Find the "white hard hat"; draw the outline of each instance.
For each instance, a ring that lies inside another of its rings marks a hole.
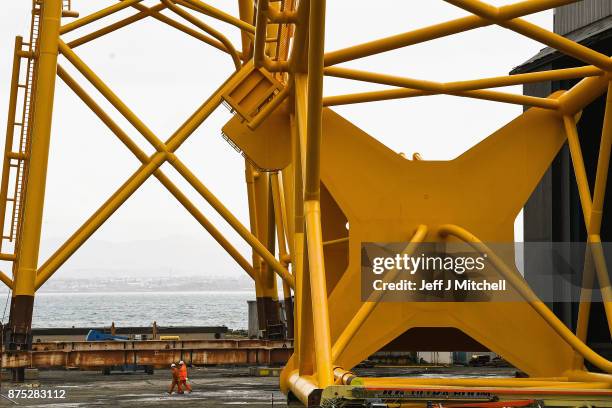
[[[172,363],[171,366],[172,367],[176,367],[176,364]]]
[[[184,365],[185,364],[184,361],[180,360],[182,361],[179,361],[179,365]]]

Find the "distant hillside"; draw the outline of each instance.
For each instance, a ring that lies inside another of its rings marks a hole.
[[[136,277],[201,276],[241,277],[247,275],[235,262],[216,242],[176,235],[157,240],[121,242],[110,242],[93,237],[66,262],[57,273],[55,278],[69,278],[104,279],[122,277]],[[64,242],[59,239],[46,239],[41,246],[41,263]],[[239,246],[237,241],[236,246],[247,260],[251,259],[250,251],[244,246]]]

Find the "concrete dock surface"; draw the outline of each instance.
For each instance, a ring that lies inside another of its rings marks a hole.
[[[172,406],[189,407],[247,406],[257,408],[286,407],[286,398],[279,390],[277,377],[249,377],[247,368],[210,368],[190,368],[189,378],[194,391],[190,394],[166,394],[172,379],[169,370],[156,370],[154,374],[134,373],[104,375],[100,372],[72,371],[40,371],[38,381],[26,381],[23,385],[3,381],[1,388],[0,406],[57,407],[73,408],[80,407],[168,407]],[[49,398],[27,398],[27,394],[34,394],[35,390],[48,391],[37,395],[52,394]],[[63,394],[64,398],[55,398]],[[6,399],[12,394],[13,398]]]
[[[114,373],[110,375],[104,375],[99,371],[78,371],[40,370],[38,379],[19,384],[5,381],[1,385],[0,406],[57,407],[73,408],[82,407],[164,407],[168,406],[195,407],[245,406],[258,408],[271,407],[287,407],[286,398],[279,390],[278,377],[250,377],[248,367],[194,367],[189,370],[189,378],[194,391],[190,394],[166,394],[171,381],[170,370],[157,369],[153,375],[142,373]],[[357,375],[367,376],[460,377],[491,376],[496,377],[513,377],[516,370],[511,368],[435,367],[417,367],[413,366],[395,367],[357,368],[353,370]],[[36,390],[40,398],[28,397],[37,395]]]

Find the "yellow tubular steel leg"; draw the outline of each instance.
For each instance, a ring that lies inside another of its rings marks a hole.
[[[34,90],[35,93],[31,137],[37,143],[32,143],[28,167],[28,187],[26,193],[18,267],[16,275],[13,295],[33,297],[35,290],[35,281],[41,232],[48,158],[49,151],[58,49],[58,42],[62,5],[62,0],[46,0],[43,5],[42,12],[41,30],[39,39],[37,84]]]
[[[320,202],[320,157],[322,122],[321,112],[322,108],[324,32],[325,14],[325,0],[311,2],[310,15],[308,66],[308,79],[306,167],[304,194],[304,211],[306,227],[306,236],[310,276],[316,357],[317,375],[319,387],[325,387],[333,384],[333,370],[331,358],[331,346],[329,316],[325,270],[322,241]]]

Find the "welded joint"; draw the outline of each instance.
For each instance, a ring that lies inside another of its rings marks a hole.
[[[297,13],[294,11],[284,11],[280,12],[275,9],[270,7],[269,0],[258,0],[257,3],[257,9],[265,13],[265,17],[272,23],[297,23]]]
[[[62,10],[62,17],[65,18],[78,18],[79,16],[79,12],[72,10]]]
[[[515,10],[515,5],[512,4],[499,7],[497,7],[479,0],[445,0],[446,2],[451,4],[489,21],[496,24],[500,24],[519,17],[518,13]],[[562,1],[559,3],[567,4],[574,3],[580,0],[568,0]]]
[[[167,151],[163,151],[165,152],[159,152],[162,153],[165,155],[165,161],[173,165],[178,163],[178,158],[175,153]]]
[[[277,24],[296,24],[298,21],[297,12],[293,11],[288,11],[280,12],[270,7],[267,11],[267,16],[270,22]]]
[[[492,22],[498,23],[503,21],[508,18],[499,8],[486,3],[476,1],[467,3],[466,1],[460,0],[444,0],[448,3],[465,10],[475,15],[477,15]]]
[[[37,54],[33,51],[30,51],[20,50],[16,52],[16,55],[22,58],[30,59],[34,59],[37,58]]]
[[[240,56],[229,39],[220,32],[215,29],[184,10],[174,2],[177,0],[160,0],[170,10],[209,34],[223,44],[232,58],[237,71],[242,67]]]
[[[495,80],[499,82],[495,84],[489,84],[481,86],[475,86],[470,83],[476,81],[440,82],[393,76],[348,68],[338,67],[325,67],[323,71],[324,75],[341,78],[361,81],[379,83],[385,85],[393,86],[438,94],[457,94],[463,92],[467,92],[518,84],[518,81],[507,84],[498,81],[513,77],[488,78],[490,81]],[[592,67],[598,74],[591,76],[601,76],[606,75],[606,72],[597,67]]]

